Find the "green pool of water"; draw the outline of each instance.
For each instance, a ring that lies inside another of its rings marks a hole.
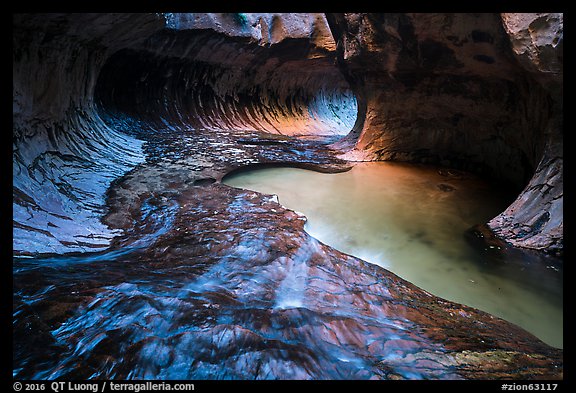
[[[486,222],[505,209],[511,200],[510,196],[478,178],[435,168],[402,163],[375,162],[358,164],[347,173],[327,174],[295,168],[263,168],[232,174],[224,179],[224,184],[279,196],[280,203],[290,209],[303,213],[308,219],[305,230],[319,240],[343,252],[381,266],[435,295],[480,309],[519,325],[552,346],[563,348],[562,269],[545,258],[513,253],[497,264],[467,242],[464,233],[473,225]]]

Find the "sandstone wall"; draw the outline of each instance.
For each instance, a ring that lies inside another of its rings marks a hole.
[[[353,159],[374,160],[401,160],[440,164],[473,171],[501,181],[503,185],[525,190],[504,214],[489,223],[496,233],[516,246],[543,249],[549,247],[557,252],[562,246],[562,131],[558,114],[562,112],[561,94],[562,44],[562,14],[545,15],[453,14],[328,14],[327,18],[337,42],[340,66],[350,83],[365,114],[359,114],[355,129],[340,145],[351,149],[346,156]]]
[[[355,98],[333,63],[334,45],[324,15],[265,14],[15,14],[13,21],[13,106],[14,252],[18,254],[81,252],[105,249],[117,233],[99,222],[105,211],[105,194],[111,182],[145,159],[141,131],[150,132],[168,128],[256,129],[276,133],[300,134],[321,133],[346,134],[356,118]]]

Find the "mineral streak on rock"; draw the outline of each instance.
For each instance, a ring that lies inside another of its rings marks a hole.
[[[14,254],[43,256],[35,259],[15,258],[13,266],[13,374],[16,379],[498,379],[562,379],[563,351],[550,347],[517,326],[480,311],[435,297],[384,269],[325,246],[303,231],[305,218],[279,205],[273,196],[227,187],[219,182],[226,174],[250,165],[286,164],[330,172],[346,170],[351,165],[331,143],[352,128],[347,141],[377,158],[447,160],[460,169],[486,168],[514,182],[531,176],[543,150],[542,125],[548,122],[546,89],[524,74],[504,49],[507,36],[495,15],[327,15],[336,40],[331,42],[323,15],[243,14],[176,15],[140,14],[19,14],[14,16]],[[526,223],[543,232],[557,217],[554,211]],[[343,76],[332,63],[339,61]]]

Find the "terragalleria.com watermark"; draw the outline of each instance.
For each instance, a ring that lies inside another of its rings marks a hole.
[[[56,381],[54,382],[37,383],[17,382],[13,382],[13,390],[17,392],[24,391],[24,392],[41,391],[51,391],[55,393],[66,392],[91,392],[95,393],[114,392],[131,392],[138,393],[142,391],[194,391],[194,383],[177,383],[155,382],[150,381],[139,383],[132,382],[128,383],[104,381],[100,383],[74,382]]]

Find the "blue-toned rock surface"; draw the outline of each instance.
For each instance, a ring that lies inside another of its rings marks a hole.
[[[304,217],[279,205],[273,196],[227,187],[219,182],[227,173],[253,164],[290,165],[329,172],[348,170],[353,154],[370,159],[417,159],[487,173],[524,185],[542,161],[551,90],[531,79],[504,49],[508,38],[499,15],[439,15],[205,14],[14,14],[13,35],[14,208],[13,283],[13,374],[16,379],[494,379],[563,378],[563,351],[549,346],[517,326],[483,312],[438,298],[385,270],[321,244],[303,230]],[[524,224],[546,231],[559,211]]]

